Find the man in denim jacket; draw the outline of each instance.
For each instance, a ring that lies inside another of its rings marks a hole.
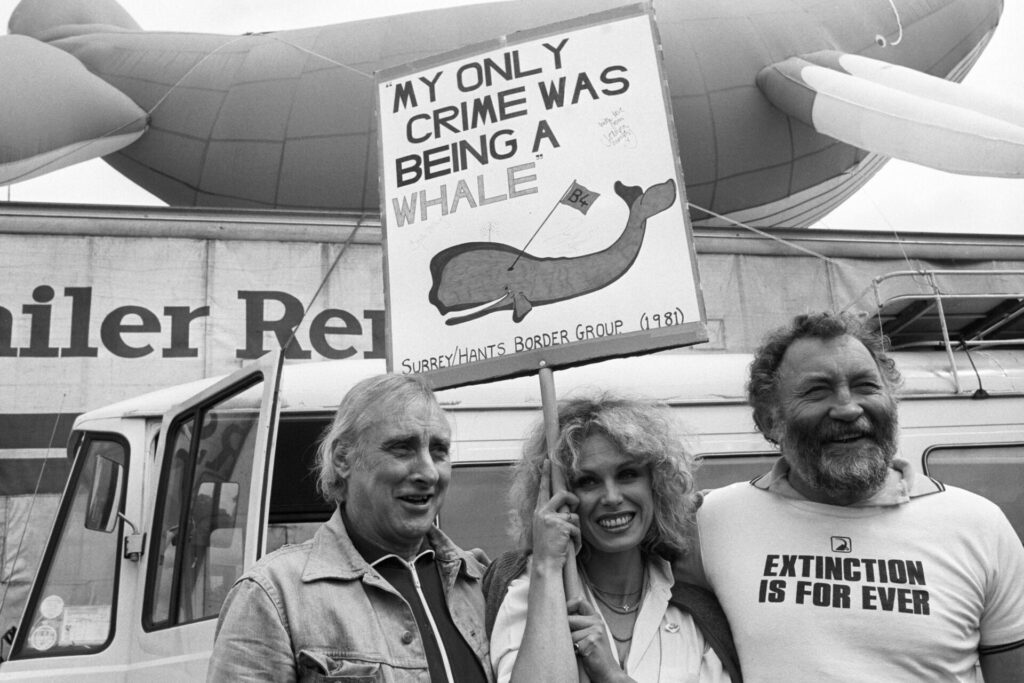
[[[384,374],[358,383],[344,398],[318,452],[319,488],[339,508],[307,543],[285,547],[265,557],[234,584],[222,608],[208,675],[209,681],[272,681],[321,680],[490,682],[481,579],[484,567],[477,558],[455,546],[433,523],[440,510],[450,479],[450,427],[431,390],[417,377]]]

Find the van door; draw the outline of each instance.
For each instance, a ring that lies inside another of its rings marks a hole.
[[[278,353],[252,368],[239,371],[168,412],[163,419],[156,452],[158,464],[149,482],[152,503],[144,569],[140,580],[137,619],[132,625],[128,680],[205,680],[219,609],[232,583],[256,561],[262,540],[268,455],[276,432],[282,354]]]
[[[75,435],[75,462],[9,660],[3,664],[0,679],[91,682],[204,680],[221,600],[236,577],[255,561],[261,539],[267,456],[276,428],[282,355],[276,354],[260,364],[238,371],[169,411],[163,418],[155,451],[146,449],[146,416],[133,417],[129,408],[122,416],[100,419]]]
[[[79,672],[94,664],[107,665],[126,656],[126,649],[115,641],[118,613],[123,613],[125,598],[119,588],[126,583],[121,558],[122,526],[118,515],[123,514],[127,488],[130,435],[115,431],[93,431],[75,432],[72,437],[73,464],[60,506],[12,646],[11,659],[2,665],[0,680],[24,680],[30,678],[53,680],[83,680]]]

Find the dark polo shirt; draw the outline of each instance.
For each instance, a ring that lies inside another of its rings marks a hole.
[[[433,682],[472,683],[486,683],[486,677],[476,656],[458,630],[448,610],[440,574],[434,561],[434,552],[424,541],[420,551],[411,564],[361,537],[354,529],[343,508],[342,514],[348,534],[356,550],[393,587],[403,596],[413,611],[423,643],[431,678]],[[451,671],[451,677],[446,673],[445,654]]]

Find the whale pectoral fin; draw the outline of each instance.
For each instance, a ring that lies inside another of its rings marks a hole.
[[[617,180],[614,185],[614,190],[623,200],[630,209],[635,202],[643,196],[644,192],[639,186],[628,186]]]
[[[529,299],[521,292],[515,294],[510,291],[487,307],[465,315],[446,319],[444,324],[451,326],[479,318],[495,311],[513,309],[513,322],[519,323],[532,310],[533,306]]]
[[[645,219],[655,215],[669,208],[675,202],[676,196],[676,186],[674,180],[670,179],[662,183],[650,187],[643,194],[639,208],[641,217]]]
[[[951,173],[1000,177],[1024,178],[1024,109],[1018,102],[993,95],[985,90],[860,55],[827,50],[787,58],[763,68],[756,77],[757,87],[776,108],[821,133],[863,150],[908,161]]]
[[[525,317],[533,308],[532,302],[521,292],[520,292],[513,295],[513,322],[518,323],[522,321]]]

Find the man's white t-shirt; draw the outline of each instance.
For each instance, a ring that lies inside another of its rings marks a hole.
[[[722,604],[730,622],[746,681],[975,681],[978,653],[1024,645],[1024,547],[1000,508],[980,496],[915,475],[906,463],[898,461],[883,492],[855,508],[820,504],[805,500],[788,485],[784,460],[770,474],[753,482],[736,484],[709,492],[698,514],[701,563],[708,582]]]

